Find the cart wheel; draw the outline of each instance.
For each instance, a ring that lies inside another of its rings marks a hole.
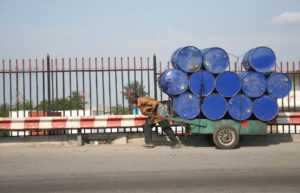
[[[235,147],[238,143],[239,139],[239,136],[236,131],[232,126],[228,125],[223,125],[215,129],[215,130],[213,134],[213,140],[216,146],[221,149],[231,149]]]

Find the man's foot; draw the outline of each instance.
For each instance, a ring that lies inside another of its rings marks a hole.
[[[147,143],[143,146],[146,148],[154,148],[154,147],[153,143]]]
[[[177,149],[182,147],[182,144],[181,143],[177,143],[172,147]]]

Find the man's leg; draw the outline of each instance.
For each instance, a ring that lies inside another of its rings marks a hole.
[[[171,127],[170,126],[169,122],[167,120],[163,120],[159,122],[159,124],[164,132],[167,133],[167,134],[172,142],[175,143],[179,143],[179,142],[176,137]]]
[[[145,139],[145,143],[152,143],[152,129],[154,125],[154,123],[153,125],[149,119],[147,119],[143,127],[144,131]]]

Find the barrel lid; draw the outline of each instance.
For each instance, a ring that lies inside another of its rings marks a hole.
[[[218,75],[216,79],[216,89],[219,94],[225,97],[231,97],[235,95],[240,91],[241,87],[241,82],[240,78],[236,73],[228,71],[227,71]]]
[[[159,87],[167,94],[172,95],[177,95],[181,94],[187,90],[188,89],[189,81],[187,74],[179,70],[175,69],[171,69],[164,71],[160,77],[159,76],[158,83]]]
[[[228,66],[229,64],[229,59],[228,55],[224,49],[218,47],[214,47],[212,48],[205,49],[202,51],[203,57],[203,65],[206,70],[214,74],[218,74],[224,72]]]
[[[250,62],[251,66],[255,71],[264,73],[270,71],[275,65],[276,61],[276,57],[272,49],[268,48],[269,47],[261,46],[263,47],[258,47],[252,50],[251,54],[250,55]]]
[[[195,95],[189,92],[186,92],[174,98],[173,103],[173,107],[177,115],[184,119],[192,119],[198,116],[200,112],[201,108],[200,107],[200,99]]]
[[[261,96],[265,93],[267,86],[267,81],[264,75],[260,73],[252,71],[247,71],[249,72],[244,72],[241,76],[242,90],[246,95],[252,98],[256,98]]]
[[[207,71],[202,70],[194,73],[190,76],[189,82],[189,86],[192,93],[198,96],[206,96],[208,95],[214,90],[215,86],[215,80],[212,74]]]
[[[269,94],[270,95],[275,98],[282,98],[288,95],[292,88],[292,84],[290,79],[288,75],[283,73],[274,72],[268,77],[267,82],[267,90]]]
[[[263,96],[255,100],[253,106],[254,110],[253,111],[254,114],[259,120],[266,121],[272,120],[277,114],[278,110],[278,105],[275,99],[270,96],[266,95],[263,95]]]
[[[228,102],[228,112],[231,117],[236,120],[244,120],[248,119],[251,115],[253,111],[253,104],[251,99],[245,95],[241,94],[238,94],[230,99]]]
[[[186,47],[180,48],[175,51],[172,55],[171,58],[171,62],[174,68],[176,68],[188,73],[196,72],[197,71],[201,69],[202,65],[202,55],[201,51],[197,48],[193,46],[188,46]]]
[[[227,110],[227,103],[224,97],[221,96],[217,94],[213,94],[204,98],[201,109],[206,118],[213,120],[217,120],[221,118],[226,114]]]

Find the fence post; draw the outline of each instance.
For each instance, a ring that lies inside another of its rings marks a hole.
[[[47,55],[47,79],[48,95],[48,109],[47,113],[48,115],[46,116],[51,116],[50,114],[51,112],[50,105],[51,101],[50,103],[51,98],[49,97],[51,97],[51,93],[50,80],[50,57],[48,53]]]
[[[156,101],[157,99],[157,67],[156,58],[156,54],[153,55],[153,60],[154,74],[154,97]]]

